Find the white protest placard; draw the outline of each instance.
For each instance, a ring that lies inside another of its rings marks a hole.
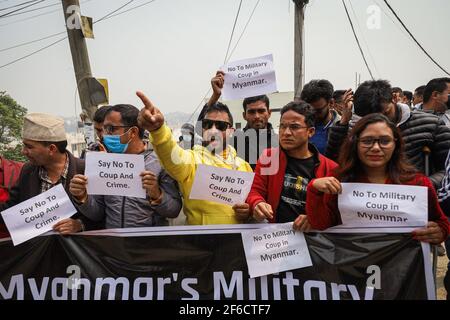
[[[283,223],[264,228],[241,232],[249,273],[251,278],[279,272],[312,266],[312,262],[304,235],[303,233],[293,230],[293,223]]]
[[[247,196],[250,191],[254,177],[254,173],[215,167],[207,165],[199,164],[195,176],[190,195],[190,199],[206,200],[226,204],[232,206],[235,204],[244,204]]]
[[[224,82],[224,86],[222,90],[223,99],[228,100],[232,100],[272,93],[277,91],[276,79],[273,61],[273,57],[271,54],[264,56],[231,62],[223,66],[221,70],[225,72]]]
[[[342,183],[342,193],[338,197],[338,205],[343,225],[341,226],[358,227],[412,227],[425,226],[428,219],[428,187],[385,184],[359,183]]]
[[[118,154],[99,152],[88,152],[86,155],[86,165],[85,174],[88,178],[87,193],[91,195],[115,195],[142,198],[146,198],[146,192],[142,185],[142,179],[139,175],[145,170],[144,155]]]
[[[15,246],[37,236],[51,230],[53,226],[59,221],[70,217],[77,212],[63,187],[61,184],[60,184],[35,197],[29,199],[17,205],[6,210],[1,213],[12,239],[14,246]]]

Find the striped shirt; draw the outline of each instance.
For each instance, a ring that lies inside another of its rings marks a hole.
[[[60,183],[65,184],[67,178],[69,163],[69,158],[66,153],[66,159],[64,168],[58,180],[54,184],[48,176],[48,172],[45,168],[41,166],[39,169],[39,175],[41,182],[41,193],[48,191],[51,188],[55,186]]]
[[[441,202],[445,200],[450,197],[450,152],[449,152],[446,159],[445,164],[445,170],[446,170],[444,178],[443,178],[441,187],[437,191],[439,202]]]

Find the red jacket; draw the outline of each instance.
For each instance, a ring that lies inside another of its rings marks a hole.
[[[10,161],[0,157],[0,203],[6,202],[9,198],[9,191],[16,182],[18,178],[23,165],[23,163],[14,161]],[[9,234],[4,224],[0,223],[0,238],[9,237]]]
[[[12,161],[0,157],[0,186],[1,188],[5,188],[9,190],[13,187],[17,180],[20,174],[20,172],[24,164],[24,163],[20,162]]]
[[[309,221],[313,229],[319,230],[323,230],[336,225],[342,224],[340,214],[338,207],[338,196],[334,194],[325,194],[319,191],[312,186],[314,179],[308,184],[307,191],[306,213]],[[437,196],[433,184],[427,177],[418,172],[412,180],[403,185],[407,185],[424,186],[428,188],[428,220],[438,223],[447,239],[449,232],[449,223],[439,205]],[[370,183],[366,177],[362,177],[353,182]],[[385,184],[393,184],[389,178]]]
[[[255,170],[255,177],[249,194],[246,201],[249,204],[252,211],[259,202],[267,202],[272,206],[273,212],[273,219],[268,222],[272,223],[276,222],[276,213],[281,195],[287,163],[287,158],[285,152],[279,148],[273,148],[264,150],[257,163]],[[324,177],[331,175],[333,170],[337,167],[337,164],[333,161],[320,154],[316,148],[310,144],[309,148],[318,159],[318,163],[315,168],[314,172],[316,178]]]

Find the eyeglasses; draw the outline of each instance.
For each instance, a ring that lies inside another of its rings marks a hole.
[[[118,125],[120,126],[109,125],[105,125],[103,128],[106,133],[109,134],[110,134],[116,131],[117,128],[129,128],[133,126]]]
[[[358,140],[361,146],[365,148],[372,148],[376,142],[382,148],[387,148],[391,146],[394,141],[396,141],[397,140],[387,136],[385,137],[381,137],[377,138],[371,137],[367,137],[359,138]]]
[[[301,129],[306,129],[309,127],[305,126],[301,126],[303,125],[292,123],[294,124],[286,124],[280,123],[279,128],[279,130],[286,130],[288,127],[291,132],[297,131]]]
[[[217,120],[203,119],[202,122],[202,127],[204,130],[208,130],[212,128],[213,126],[214,125],[218,130],[223,131],[227,130],[231,125],[229,122]]]

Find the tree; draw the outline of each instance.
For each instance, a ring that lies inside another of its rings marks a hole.
[[[23,119],[27,112],[27,109],[19,105],[14,99],[4,92],[0,91],[0,154],[7,159],[19,161],[26,161],[26,158],[21,153],[21,133],[23,125]]]

